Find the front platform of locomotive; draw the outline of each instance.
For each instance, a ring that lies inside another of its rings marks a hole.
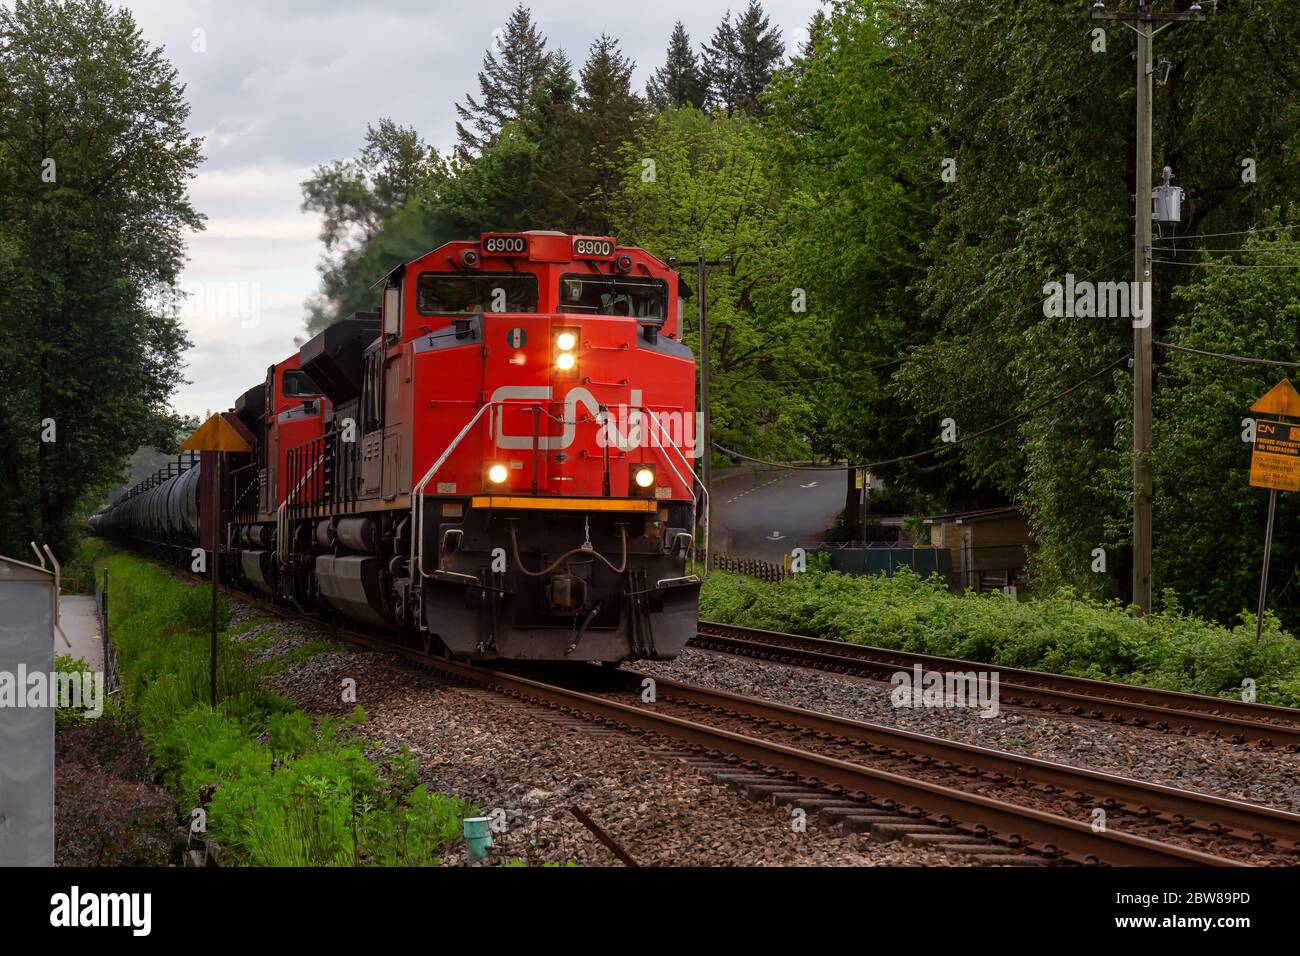
[[[695,529],[702,516],[693,472],[696,450],[694,355],[680,340],[678,275],[644,250],[618,247],[611,238],[527,232],[483,236],[478,243],[452,243],[409,265],[391,281],[384,305],[400,308],[404,325],[419,323],[410,339],[414,522],[412,574],[420,583],[423,623],[457,658],[608,661],[673,658],[695,633],[700,582],[695,571]]]

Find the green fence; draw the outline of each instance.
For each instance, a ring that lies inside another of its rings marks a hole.
[[[898,568],[908,567],[924,578],[936,572],[950,583],[952,579],[952,560],[951,551],[945,548],[843,548],[822,547],[809,549],[807,554],[829,554],[832,569],[844,573],[858,575],[893,574]]]

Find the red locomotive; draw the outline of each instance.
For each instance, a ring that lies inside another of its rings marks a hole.
[[[417,637],[425,645],[464,659],[619,660],[674,657],[695,632],[700,580],[692,571],[700,493],[691,466],[696,451],[694,355],[680,340],[679,276],[641,248],[619,248],[612,238],[532,231],[448,243],[384,276],[380,312],[354,315],[325,330],[269,371],[265,384],[247,392],[227,418],[249,439],[255,453],[232,467],[222,494],[228,510],[226,574],[232,582],[313,611]],[[199,522],[138,524],[140,494],[173,497],[183,481],[197,511],[210,511],[205,483],[179,475],[134,492],[95,519],[95,525],[188,557]]]

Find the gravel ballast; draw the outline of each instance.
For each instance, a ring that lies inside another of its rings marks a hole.
[[[972,709],[893,707],[888,683],[690,649],[673,662],[639,662],[628,666],[640,673],[987,747],[1009,752],[1300,812],[1300,754],[1233,743],[1204,736],[1186,736],[1092,720],[1040,716],[1020,709],[1002,708],[996,717],[982,717]]]
[[[237,640],[255,640],[257,658],[284,657],[283,666],[264,680],[308,712],[348,716],[356,706],[341,693],[346,678],[352,680],[367,721],[357,729],[373,742],[376,757],[391,755],[405,745],[421,765],[421,781],[434,790],[460,796],[505,822],[505,830],[494,834],[496,860],[540,864],[623,865],[569,811],[580,807],[641,865],[765,866],[966,866],[967,858],[927,847],[871,840],[866,833],[843,833],[808,814],[806,830],[796,833],[791,808],[760,804],[663,753],[664,748],[643,738],[568,719],[484,690],[447,684],[407,666],[395,656],[346,647],[294,660],[291,652],[323,637],[309,625],[283,621],[262,622],[257,611],[232,599],[232,623],[249,622]],[[458,847],[444,857],[444,865],[464,865],[463,850]]]

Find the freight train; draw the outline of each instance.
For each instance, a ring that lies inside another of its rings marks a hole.
[[[382,631],[463,660],[603,661],[674,658],[695,633],[700,577],[694,572],[704,493],[692,469],[697,454],[694,356],[681,339],[681,301],[689,293],[675,270],[642,249],[618,246],[614,239],[529,230],[450,242],[384,275],[377,313],[356,313],[322,331],[243,394],[223,417],[247,442],[252,454],[231,454],[216,483],[217,455],[183,457],[90,519],[95,532],[185,566],[210,554],[214,524],[224,529],[216,563],[225,582],[306,612]]]

